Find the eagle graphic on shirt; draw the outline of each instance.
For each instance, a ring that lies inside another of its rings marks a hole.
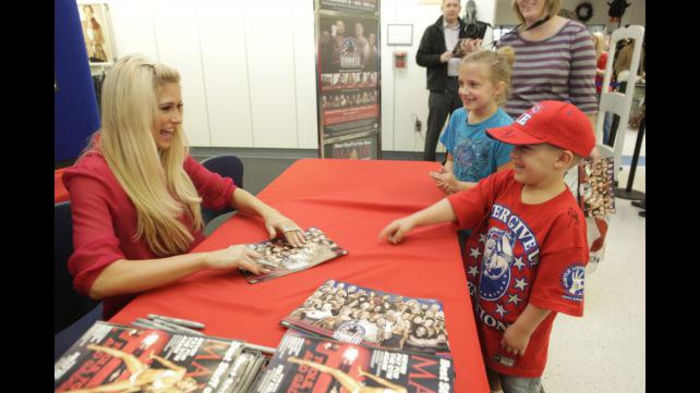
[[[479,288],[480,296],[485,299],[490,300],[497,300],[501,298],[507,290],[511,280],[511,275],[510,268],[514,261],[513,250],[515,241],[512,234],[505,230],[501,230],[497,228],[491,228],[486,236],[486,240],[484,246],[482,265],[482,272]]]
[[[532,284],[534,272],[539,261],[539,244],[529,227],[518,215],[514,214],[506,207],[496,204],[492,207],[491,220],[486,220],[467,242],[466,264],[470,295],[489,321],[487,325],[503,330],[522,309],[526,305]]]
[[[454,173],[456,178],[462,181],[477,181],[482,178],[484,170],[489,167],[491,159],[491,150],[493,142],[485,138],[478,138],[474,139],[464,138],[458,138],[454,150],[453,158],[455,162]]]

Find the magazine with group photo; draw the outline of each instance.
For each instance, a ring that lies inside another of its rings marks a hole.
[[[290,329],[283,337],[273,357],[251,392],[258,393],[304,392],[308,393],[367,392],[422,393],[435,392],[446,393],[453,392],[455,375],[452,358],[364,347],[366,346],[308,336]]]
[[[256,262],[272,271],[268,273],[257,275],[242,269],[240,271],[249,283],[253,284],[307,269],[340,256],[346,255],[348,251],[340,247],[337,243],[330,239],[317,227],[311,227],[304,232],[306,240],[302,247],[294,247],[281,237],[259,243],[246,245],[264,257]]]
[[[615,213],[614,170],[614,161],[612,157],[604,157],[594,161],[590,158],[584,158],[579,166],[579,197],[581,207],[586,217],[604,218],[604,217]]]
[[[323,284],[302,304],[281,321],[282,325],[309,333],[342,341],[378,348],[399,350],[409,352],[443,355],[449,353],[449,347],[443,306],[440,301],[433,299],[413,298],[357,286],[350,283],[328,280]]]

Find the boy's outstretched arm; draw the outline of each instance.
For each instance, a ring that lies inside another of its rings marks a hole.
[[[444,197],[442,200],[428,207],[410,215],[396,220],[387,225],[379,234],[379,238],[385,238],[390,242],[394,244],[400,243],[403,239],[405,235],[417,226],[421,226],[456,220],[456,216],[449,201]]]
[[[526,350],[531,336],[534,331],[545,318],[550,314],[550,310],[540,308],[528,303],[522,314],[517,318],[515,322],[506,329],[501,340],[501,347],[508,353],[523,356]]]

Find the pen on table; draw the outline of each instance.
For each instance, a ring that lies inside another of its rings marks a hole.
[[[131,323],[131,324],[135,326],[140,327],[151,329],[157,329],[162,330],[173,333],[177,332],[173,329],[167,326],[162,325],[152,321],[141,318],[137,318],[137,320]]]
[[[133,321],[135,322],[131,322],[131,326],[135,326],[137,327],[149,329],[153,329],[155,327],[149,324],[139,323],[141,322]]]
[[[276,352],[276,348],[259,345],[247,343],[244,343],[244,346],[249,349],[258,350],[262,352],[273,354]]]
[[[196,335],[203,335],[203,333],[199,331],[191,329],[178,325],[174,324],[158,319],[154,319],[150,322],[167,327],[172,330],[179,333],[184,333]]]
[[[204,324],[199,322],[187,320],[171,317],[163,316],[155,314],[148,314],[148,319],[155,319],[171,323],[172,324],[198,329],[202,329],[206,326]]]

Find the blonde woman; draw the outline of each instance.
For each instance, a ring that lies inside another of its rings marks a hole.
[[[174,69],[139,55],[130,55],[119,60],[105,78],[102,91],[102,126],[75,165],[64,172],[63,181],[70,194],[72,209],[74,253],[67,262],[77,291],[92,298],[104,300],[104,316],[107,320],[137,293],[162,286],[204,269],[229,270],[241,268],[257,274],[270,272],[253,261],[261,255],[243,244],[209,252],[188,253],[204,239],[200,205],[217,209],[229,204],[243,213],[260,216],[271,238],[282,234],[293,246],[301,246],[305,241],[302,231],[294,222],[246,191],[237,187],[230,178],[224,178],[207,170],[189,155],[185,134],[182,128],[183,110],[179,73]]]
[[[511,0],[513,12],[521,23],[511,34],[507,34],[500,39],[497,46],[511,46],[516,54],[512,74],[512,93],[506,104],[506,111],[514,120],[539,101],[552,100],[571,102],[587,115],[594,126],[598,107],[595,88],[596,62],[596,54],[591,35],[583,24],[557,15],[562,0]]]

